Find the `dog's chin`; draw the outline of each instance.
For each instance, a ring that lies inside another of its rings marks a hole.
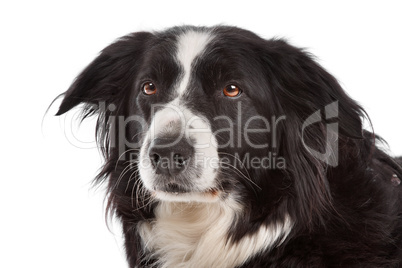
[[[226,194],[216,189],[209,189],[205,191],[168,191],[160,189],[151,190],[152,196],[157,199],[162,201],[173,202],[191,202],[206,203],[210,203],[217,202],[222,199],[225,198]]]

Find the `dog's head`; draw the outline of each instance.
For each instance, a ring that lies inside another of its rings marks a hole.
[[[125,36],[109,46],[80,74],[65,95],[58,116],[84,102],[84,118],[94,114],[98,115],[97,136],[107,162],[98,178],[108,178],[112,203],[123,215],[127,211],[140,211],[148,201],[197,202],[223,202],[229,197],[248,208],[248,217],[257,219],[272,212],[280,213],[281,204],[292,217],[310,222],[311,216],[330,207],[331,198],[326,173],[339,164],[339,151],[353,146],[353,141],[362,137],[361,108],[344,93],[334,77],[329,74],[305,52],[290,45],[282,40],[265,40],[248,31],[232,27],[219,26],[212,28],[178,27],[157,33],[140,32]]]

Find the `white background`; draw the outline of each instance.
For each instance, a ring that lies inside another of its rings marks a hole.
[[[51,116],[56,112],[58,101],[45,117],[45,111],[55,97],[66,90],[75,77],[97,54],[100,50],[118,37],[137,30],[159,30],[170,26],[186,24],[201,25],[227,24],[247,28],[266,38],[277,36],[287,38],[292,44],[306,48],[318,57],[320,63],[339,79],[346,91],[363,105],[371,117],[376,131],[388,141],[393,155],[402,155],[401,133],[402,45],[402,8],[397,1],[352,1],[333,1],[333,5],[323,1],[193,1],[143,1],[3,1],[0,5],[0,51],[1,125],[0,246],[0,267],[126,267],[118,225],[111,226],[113,233],[109,232],[104,221],[103,194],[102,189],[92,191],[90,183],[102,163],[96,148],[86,149],[76,147],[69,125],[65,126],[63,119]],[[90,142],[94,134],[91,123],[85,123],[79,130],[80,139]],[[89,143],[78,147],[94,147]]]

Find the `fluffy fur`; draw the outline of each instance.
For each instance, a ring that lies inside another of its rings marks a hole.
[[[393,159],[377,147],[380,138],[362,128],[362,121],[366,116],[364,110],[344,92],[334,77],[327,72],[305,51],[294,47],[280,39],[265,40],[248,31],[233,27],[220,26],[212,28],[192,27],[175,27],[162,32],[138,32],[123,37],[104,49],[100,54],[77,78],[65,94],[57,116],[82,103],[83,117],[98,116],[97,139],[106,162],[95,181],[107,184],[108,211],[113,212],[122,222],[129,267],[399,267],[402,263],[402,212],[400,179],[402,175],[401,160]],[[167,150],[179,159],[168,158],[166,162],[180,164],[176,167],[161,168],[161,157]],[[241,90],[238,96],[228,97],[223,89],[234,85]],[[156,144],[175,138],[179,143],[160,150]],[[249,164],[253,160],[267,159],[269,165],[257,167]],[[157,90],[150,95],[143,88],[152,84]],[[202,165],[213,159],[216,164]]]

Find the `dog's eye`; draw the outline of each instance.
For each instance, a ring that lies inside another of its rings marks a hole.
[[[236,97],[240,95],[242,91],[241,90],[240,88],[235,85],[229,85],[227,86],[223,89],[223,91],[224,95],[228,97]]]
[[[147,95],[152,95],[156,93],[157,92],[157,88],[156,88],[155,84],[152,83],[152,82],[148,82],[144,84],[142,88],[143,93]]]

